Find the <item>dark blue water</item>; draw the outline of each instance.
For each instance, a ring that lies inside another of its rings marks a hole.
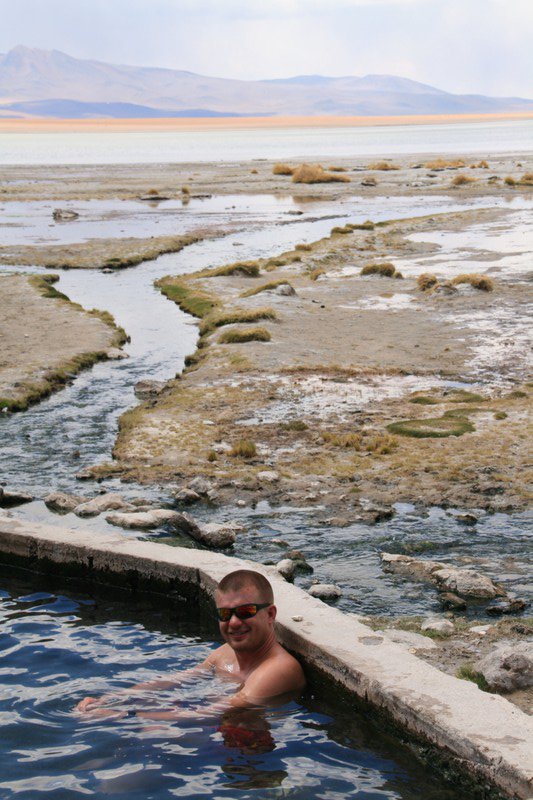
[[[465,796],[421,766],[404,745],[369,722],[364,711],[349,707],[335,708],[328,696],[318,698],[313,688],[299,701],[277,708],[241,711],[222,717],[175,723],[157,723],[131,718],[117,721],[86,719],[72,711],[76,703],[88,693],[95,695],[195,665],[215,646],[215,628],[191,615],[190,606],[162,609],[130,599],[121,602],[41,589],[2,570],[0,577],[0,673],[0,797],[4,800],[37,800],[41,797],[65,800],[80,797],[161,800],[168,798],[306,798],[378,800],[458,800]],[[159,707],[174,703],[197,707],[212,700],[220,690],[210,679],[196,679],[163,696],[135,696],[136,707]]]

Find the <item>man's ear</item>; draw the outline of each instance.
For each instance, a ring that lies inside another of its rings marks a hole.
[[[274,605],[272,605],[268,607],[267,612],[269,618],[272,622],[275,620],[277,613],[277,607]]]

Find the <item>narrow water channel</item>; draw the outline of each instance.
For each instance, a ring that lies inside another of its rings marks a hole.
[[[137,402],[132,389],[140,379],[168,380],[183,368],[185,356],[194,351],[198,332],[195,322],[162,296],[153,286],[155,280],[166,274],[179,275],[237,260],[257,259],[326,236],[334,224],[399,218],[486,206],[485,200],[465,205],[444,197],[384,198],[372,202],[355,196],[335,205],[322,202],[298,203],[291,198],[237,197],[212,202],[212,212],[199,200],[195,217],[193,201],[182,216],[176,208],[173,233],[184,233],[206,225],[230,227],[229,235],[203,240],[180,251],[113,274],[84,270],[56,270],[60,275],[59,290],[86,308],[108,309],[131,337],[126,361],[101,363],[78,376],[70,386],[26,412],[0,420],[0,473],[10,486],[28,490],[40,499],[51,490],[94,492],[96,485],[91,482],[80,485],[74,475],[83,467],[109,460],[120,415]],[[198,512],[213,519],[241,517],[252,529],[251,534],[238,541],[234,553],[261,561],[278,559],[279,552],[270,540],[280,538],[305,552],[310,562],[316,565],[315,578],[339,584],[346,592],[339,606],[352,610],[377,613],[413,613],[433,609],[436,601],[425,588],[409,587],[380,572],[377,550],[401,549],[406,541],[427,551],[432,558],[446,560],[479,559],[488,573],[506,577],[506,585],[523,595],[527,592],[523,558],[528,520],[523,515],[483,517],[474,530],[467,529],[453,516],[437,508],[424,518],[412,507],[398,507],[394,520],[376,526],[356,525],[341,529],[318,527],[304,510],[257,508]],[[158,215],[117,205],[122,216],[109,219],[109,202],[101,212],[107,235],[123,236],[134,214],[142,236],[155,227]],[[75,526],[106,526],[104,519],[88,522],[51,515],[40,501],[17,509],[19,516]],[[135,493],[169,502],[168,489],[128,486],[128,494]],[[88,239],[98,230],[98,213],[94,210]],[[68,226],[52,231],[56,241],[67,237]],[[164,219],[165,233],[170,232],[168,213],[162,212]],[[120,485],[107,481],[106,486],[120,489]]]

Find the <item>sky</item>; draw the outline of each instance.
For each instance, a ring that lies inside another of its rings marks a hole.
[[[376,73],[403,76],[454,93],[533,97],[533,0],[15,0],[0,0],[0,54],[17,45],[60,50],[76,57],[113,63],[174,68],[211,76],[251,80],[309,74],[334,76]]]

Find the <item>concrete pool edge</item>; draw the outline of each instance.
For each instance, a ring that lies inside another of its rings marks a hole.
[[[119,533],[89,533],[33,523],[0,514],[0,553],[30,568],[46,564],[47,572],[89,574],[107,577],[105,581],[133,587],[140,581],[177,590],[183,586],[189,595],[212,594],[215,584],[230,570],[246,566],[265,572],[274,585],[278,614],[280,639],[292,650],[351,692],[389,715],[399,727],[451,757],[472,774],[514,797],[524,800],[533,796],[533,720],[502,697],[481,692],[474,684],[454,678],[429,665],[364,625],[354,616],[340,612],[283,580],[273,568],[207,551],[172,547],[127,537]]]

